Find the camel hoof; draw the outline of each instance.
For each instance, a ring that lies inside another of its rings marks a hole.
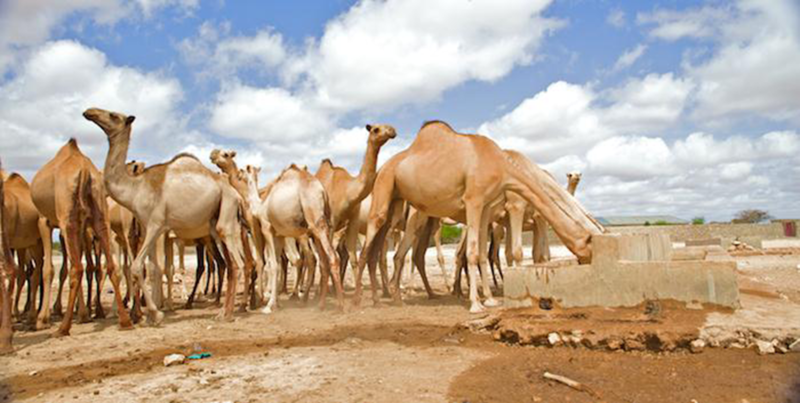
[[[50,327],[50,323],[49,318],[42,320],[38,320],[36,323],[36,330],[42,330],[46,329]]]
[[[232,313],[227,313],[223,311],[216,316],[216,320],[220,322],[232,322],[234,318]]]
[[[70,335],[70,331],[68,330],[63,329],[59,328],[58,330],[53,333],[52,333],[51,337],[56,338],[58,338],[65,337]]]
[[[470,309],[470,313],[480,313],[485,312],[485,308],[481,303],[477,302],[476,302],[472,304]]]
[[[130,319],[126,320],[128,321],[121,321],[119,324],[119,329],[122,330],[133,330],[134,328],[134,326]]]
[[[273,311],[272,307],[271,306],[267,306],[260,310],[261,313],[267,315],[272,313]]]
[[[153,326],[159,326],[162,322],[164,318],[164,313],[160,311],[154,311],[156,312],[149,314],[148,319],[149,323]]]
[[[483,303],[485,307],[496,307],[500,306],[500,302],[494,298],[488,298],[488,299],[483,302],[485,303]]]

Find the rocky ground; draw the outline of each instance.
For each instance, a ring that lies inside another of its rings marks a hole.
[[[792,343],[800,336],[800,254],[738,256],[742,309],[734,312],[709,308],[691,309],[666,301],[629,309],[515,310],[492,309],[488,314],[470,315],[463,302],[450,296],[428,301],[418,279],[406,291],[405,305],[396,307],[387,300],[380,306],[351,307],[344,313],[336,312],[331,298],[328,312],[283,298],[281,309],[267,316],[257,312],[238,314],[232,324],[214,321],[218,309],[209,302],[198,303],[195,309],[170,312],[161,327],[138,326],[132,331],[117,330],[115,318],[74,325],[71,337],[57,339],[48,337],[55,328],[38,332],[20,331],[15,334],[16,353],[0,358],[0,401],[241,401],[355,401],[554,402],[627,402],[777,402],[800,401],[800,353],[791,352]],[[175,352],[184,355],[210,351],[211,357],[166,367],[163,358]],[[546,371],[582,383],[583,391],[543,377]],[[444,286],[431,254],[428,271],[438,292],[444,295]],[[452,268],[452,249],[448,249],[447,265]],[[110,307],[111,294],[103,301]]]

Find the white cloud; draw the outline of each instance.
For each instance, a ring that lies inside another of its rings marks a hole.
[[[606,22],[616,28],[623,28],[626,23],[626,16],[624,11],[620,9],[614,9],[607,15]]]
[[[713,44],[711,56],[697,61],[687,60],[684,64],[686,75],[698,84],[696,96],[697,108],[692,114],[698,121],[706,123],[726,123],[752,115],[779,121],[789,121],[800,122],[800,97],[795,96],[800,92],[800,53],[800,9],[795,1],[789,0],[759,1],[751,0],[741,0],[731,5],[687,10],[683,11],[665,10],[639,15],[638,21],[643,24],[656,24],[649,33],[655,37],[670,41],[686,37],[703,39]]]
[[[140,10],[148,18],[157,10],[169,6],[176,6],[187,11],[194,9],[198,4],[198,0],[137,0],[132,4],[119,0],[5,0],[0,3],[0,75],[26,57],[25,53],[30,49],[48,40],[53,29],[71,15],[83,13],[97,24],[113,24],[122,18],[132,16],[134,19]]]
[[[146,73],[130,68],[111,65],[102,52],[71,41],[48,42],[36,49],[22,65],[14,78],[0,86],[0,154],[4,156],[4,167],[29,175],[43,165],[69,137],[76,137],[83,151],[91,157],[98,166],[102,166],[107,148],[106,136],[93,124],[82,118],[81,114],[86,108],[94,106],[138,116],[133,133],[132,158],[147,159],[152,163],[154,157],[163,157],[174,151],[181,142],[191,136],[183,132],[184,120],[176,108],[182,97],[181,85],[175,80],[156,73]]]
[[[307,78],[319,103],[340,110],[389,108],[408,103],[422,103],[436,99],[445,91],[469,80],[494,81],[508,74],[514,66],[529,64],[534,60],[538,46],[544,36],[562,25],[558,21],[541,17],[541,12],[550,4],[549,0],[514,0],[504,2],[502,8],[491,2],[478,1],[442,0],[379,1],[367,0],[359,3],[344,14],[327,23],[324,35],[310,46],[304,56],[288,64],[287,73],[297,79]],[[442,16],[447,16],[447,23],[442,23]]]
[[[617,71],[623,70],[631,66],[643,55],[647,48],[647,46],[643,44],[639,44],[634,48],[626,50],[617,60],[612,70]]]
[[[203,77],[212,77],[218,79],[224,79],[242,69],[248,68],[258,72],[269,72],[286,61],[287,54],[282,35],[271,28],[264,28],[252,36],[230,36],[231,23],[222,23],[218,27],[209,22],[204,22],[199,28],[197,38],[185,38],[178,44],[178,48],[183,58],[190,64],[201,69],[199,75]]]
[[[597,144],[585,155],[594,174],[613,176],[624,179],[644,179],[672,174],[673,156],[665,142],[660,138],[653,138],[633,136],[629,137],[613,137]]]
[[[675,78],[672,73],[660,74],[649,74],[641,79],[630,79],[622,87],[609,90],[608,99],[614,103],[607,109],[604,119],[606,123],[620,131],[636,131],[666,127],[678,121],[681,113],[684,108],[693,85],[688,79]]]
[[[257,88],[239,84],[228,84],[218,95],[216,104],[212,109],[209,125],[212,130],[226,137],[276,143],[293,142],[328,133],[333,127],[326,114],[311,107],[301,99],[282,88]]]

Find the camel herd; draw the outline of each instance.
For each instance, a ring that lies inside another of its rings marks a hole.
[[[237,290],[243,290],[240,310],[258,309],[267,314],[278,308],[280,293],[285,291],[288,265],[298,269],[292,296],[308,300],[319,264],[318,304],[324,310],[329,283],[333,283],[339,309],[345,309],[343,281],[349,263],[356,282],[352,305],[361,304],[363,270],[368,267],[373,301],[379,302],[379,288],[399,301],[403,263],[409,250],[429,295],[433,295],[425,271],[424,253],[432,236],[439,249],[439,264],[449,290],[438,234],[442,223],[465,223],[457,264],[467,268],[471,312],[498,305],[487,280],[491,254],[497,262],[499,243],[505,231],[507,263],[514,266],[522,264],[522,231],[534,231],[534,261],[549,260],[546,231],[549,225],[581,263],[592,260],[591,236],[606,231],[572,196],[581,174],[568,174],[568,189],[518,151],[502,150],[487,137],[457,133],[445,122],[433,121],[423,124],[412,144],[376,169],[380,148],[397,135],[390,125],[365,125],[370,137],[360,172],[354,176],[325,158],[315,174],[293,163],[262,188],[258,183],[260,167],[237,168],[235,151],[214,150],[209,157],[221,172],[213,172],[191,154],[179,154],[167,162],[150,166],[127,159],[135,117],[91,107],[82,114],[106,134],[109,146],[103,170],[98,170],[72,139],[37,172],[30,185],[19,174],[1,174],[0,194],[0,351],[11,351],[12,318],[26,318],[38,330],[50,326],[53,274],[53,230],[58,227],[64,259],[53,313],[64,316],[55,335],[68,336],[76,308],[81,321],[89,320],[95,288],[95,316],[105,316],[99,294],[107,274],[113,286],[113,308],[122,329],[130,329],[141,317],[156,325],[163,320],[162,308],[171,309],[174,269],[172,261],[173,247],[178,244],[183,268],[183,250],[188,244],[197,246],[198,270],[186,307],[191,307],[203,274],[207,270],[206,291],[215,268],[217,302],[224,293],[219,319],[232,320]],[[394,273],[389,280],[386,259],[390,239],[396,243]],[[62,313],[61,293],[68,274],[70,284],[67,305]],[[168,282],[166,299],[162,294],[162,261]],[[88,289],[86,302],[80,287],[85,271]],[[27,281],[27,300],[21,313],[18,307]],[[460,268],[453,286],[460,296]],[[359,234],[366,236],[358,255]],[[223,272],[227,273],[226,290],[222,290]],[[238,288],[239,268],[245,285]],[[122,278],[116,264],[122,263]]]

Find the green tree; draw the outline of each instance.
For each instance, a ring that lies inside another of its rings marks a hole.
[[[701,225],[705,224],[705,218],[703,217],[696,217],[692,219],[692,224],[695,225]]]

